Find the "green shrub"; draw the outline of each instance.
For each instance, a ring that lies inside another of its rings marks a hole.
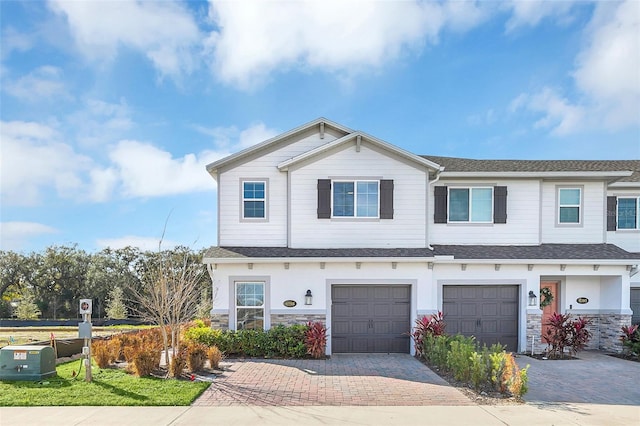
[[[460,335],[455,335],[450,344],[450,350],[447,357],[447,366],[452,372],[456,380],[465,381],[469,381],[471,377],[471,357],[475,350],[476,346],[474,341],[475,337],[467,337]]]
[[[267,341],[266,356],[272,356],[290,358],[302,358],[306,355],[307,349],[305,345],[305,333],[308,327],[301,324],[289,326],[280,325],[273,327],[267,331]]]
[[[200,343],[206,346],[211,346],[218,345],[220,340],[223,333],[220,329],[213,329],[204,325],[204,322],[202,327],[196,327],[188,328],[184,333],[184,339],[188,342]]]
[[[487,360],[487,356],[484,355],[489,353],[487,352],[480,354],[474,351],[470,356],[470,378],[473,385],[476,390],[489,381],[488,368],[486,360]]]

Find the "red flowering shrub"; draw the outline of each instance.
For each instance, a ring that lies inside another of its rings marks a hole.
[[[411,338],[413,339],[416,350],[416,354],[419,356],[423,356],[424,352],[424,338],[428,335],[434,337],[444,335],[446,324],[444,321],[444,314],[440,311],[435,314],[421,317],[416,320],[416,324],[411,333]]]
[[[570,353],[574,355],[579,351],[585,348],[592,335],[588,328],[591,321],[580,317],[573,321],[570,320],[571,314],[561,314],[553,312],[550,316],[548,322],[544,324],[549,326],[543,338],[548,343],[547,353],[549,358],[563,358],[565,353],[565,348],[568,348]]]

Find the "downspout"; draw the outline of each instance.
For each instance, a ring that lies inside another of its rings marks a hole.
[[[445,169],[442,165],[436,172],[435,178],[433,181],[429,182],[429,190],[427,196],[427,207],[429,204],[429,195],[431,192],[430,187],[438,181],[442,172]],[[430,243],[430,232],[429,225],[430,223],[429,212],[428,210],[427,223],[427,248],[432,251],[434,250]]]
[[[210,317],[213,317],[214,313],[214,308],[215,308],[214,304],[215,292],[214,273],[215,269],[214,265],[210,263],[207,263],[206,265],[208,273],[211,279],[211,283],[212,291],[211,295],[212,307],[210,313]]]

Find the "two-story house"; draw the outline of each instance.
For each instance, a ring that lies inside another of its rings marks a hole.
[[[640,161],[568,161],[478,160],[416,155],[367,134],[321,118],[208,165],[207,170],[218,184],[218,246],[208,250],[204,258],[213,282],[214,305],[211,322],[218,327],[234,329],[259,328],[317,320],[326,322],[330,335],[326,353],[353,352],[413,352],[408,334],[417,317],[443,310],[449,333],[462,332],[488,344],[499,342],[514,351],[542,350],[541,287],[553,293],[553,303],[545,308],[593,318],[591,348],[619,349],[620,326],[631,322],[631,287],[640,262]]]

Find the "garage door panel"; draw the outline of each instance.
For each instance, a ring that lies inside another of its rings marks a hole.
[[[494,287],[491,287],[487,288],[482,288],[482,299],[485,299],[494,300],[498,298],[498,290]]]
[[[482,285],[456,286],[443,286],[443,311],[447,325],[447,332],[452,334],[459,333],[469,336],[475,336],[477,341],[481,344],[489,345],[499,342],[509,350],[516,351],[518,343],[519,289],[518,285]]]
[[[474,317],[478,316],[478,305],[474,303],[473,304],[464,302],[459,304],[459,313],[460,317]]]
[[[395,352],[408,353],[410,340],[408,333],[411,327],[410,321],[411,293],[409,285],[333,285],[332,290],[332,325],[333,329],[332,338],[332,351],[336,353],[345,352],[379,352],[384,353]],[[335,309],[344,304],[346,308]],[[347,322],[351,327],[342,326]]]
[[[370,308],[369,304],[365,303],[354,303],[352,304],[351,305],[351,313],[350,313],[352,318],[368,318],[369,316],[369,308]]]
[[[498,309],[499,307],[497,303],[483,303],[482,308],[482,316],[497,316],[498,314]]]
[[[392,297],[395,300],[406,300],[410,299],[410,287],[406,286],[394,286],[391,291]]]
[[[373,310],[375,318],[376,317],[387,317],[391,315],[392,307],[387,303],[388,304],[375,303],[373,306]]]

